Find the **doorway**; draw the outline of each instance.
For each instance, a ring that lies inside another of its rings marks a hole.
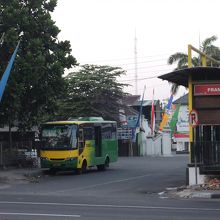
[[[95,129],[95,156],[97,157],[101,157],[102,155],[102,146],[101,148],[102,144],[102,139],[101,126],[96,126]]]

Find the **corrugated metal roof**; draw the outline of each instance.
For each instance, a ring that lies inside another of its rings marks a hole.
[[[128,106],[134,105],[132,104],[134,103],[138,100],[139,100],[141,96],[139,95],[129,95],[124,97],[122,102],[124,102],[122,103]]]
[[[191,68],[187,68],[175,71],[157,77],[163,80],[166,80],[173,83],[187,87],[188,87],[188,80],[191,73],[193,80],[219,80],[220,78],[220,68],[218,67],[195,67]]]
[[[184,105],[188,105],[188,93],[184,95],[178,99],[173,102],[173,104],[179,104],[179,103]]]
[[[144,100],[143,102],[143,106],[151,106],[152,104],[152,100]],[[142,101],[143,100],[139,100],[134,103],[133,104],[132,106],[140,106]],[[154,100],[154,105],[156,105],[158,101],[159,100]]]

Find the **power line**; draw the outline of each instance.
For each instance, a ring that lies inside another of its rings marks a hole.
[[[116,61],[127,60],[131,60],[135,59],[132,57],[128,57],[130,58],[121,58],[109,59],[103,60],[99,59],[101,60],[95,60],[85,61],[82,63],[91,63],[95,62],[95,63],[99,62],[103,62]],[[136,58],[139,59],[153,57],[164,56],[168,56],[171,54],[158,54],[156,55],[142,56]]]
[[[152,71],[150,72],[147,73],[152,75],[156,73],[154,72],[160,72],[164,71],[162,72],[166,71],[170,71],[170,68],[169,70],[162,69],[162,70],[153,71],[152,73]],[[162,73],[158,74],[154,76],[149,77],[151,78],[155,78],[161,75]],[[122,81],[134,81],[133,77],[132,79],[126,79]],[[126,74],[126,76],[130,76],[132,74]],[[142,74],[146,74],[146,72],[142,72]],[[142,79],[143,78],[138,78],[138,80]],[[121,77],[126,78],[124,76]]]
[[[150,86],[146,86],[146,89],[155,88],[156,87],[163,86],[167,86],[163,83],[159,83],[161,84],[157,84]],[[134,92],[136,90],[127,90],[129,91],[125,91],[128,92]]]
[[[141,62],[137,62],[137,64],[150,63],[158,62],[161,61],[165,61],[165,59],[158,59],[154,60],[146,60]],[[122,63],[118,64],[123,66],[126,65],[132,65],[136,64],[133,62],[129,62],[131,63]],[[166,65],[168,65],[167,62]],[[115,65],[117,64],[112,64]]]
[[[158,67],[165,66],[169,66],[166,64],[160,64],[162,65],[158,65],[148,66],[138,67],[138,69],[148,69]],[[134,70],[134,68],[130,68],[132,69],[126,69],[126,71]]]
[[[147,77],[143,78],[139,78],[137,79],[138,81],[148,79],[158,78],[157,77],[161,75],[157,75],[155,76]],[[136,81],[134,80],[136,79],[130,79],[126,80],[120,81],[123,82]]]

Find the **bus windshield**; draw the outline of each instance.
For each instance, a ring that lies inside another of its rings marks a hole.
[[[55,125],[49,124],[51,125],[45,125],[42,127],[42,131],[41,136],[42,146],[40,146],[44,149],[55,149],[53,150],[60,149],[73,149],[77,147],[77,139],[76,135],[77,129],[77,125]]]

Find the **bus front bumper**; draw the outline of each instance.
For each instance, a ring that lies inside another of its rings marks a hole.
[[[49,159],[47,158],[41,157],[41,168],[48,168],[65,169],[73,169],[77,168],[77,158],[73,157],[74,158],[67,158],[64,160]]]

